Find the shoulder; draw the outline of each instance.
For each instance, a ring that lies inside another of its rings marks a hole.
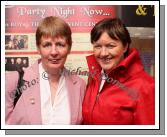
[[[5,78],[8,83],[9,81],[8,80],[12,81],[16,79],[18,79],[19,75],[17,71],[6,71],[5,74]]]
[[[135,83],[134,84],[142,86],[151,85],[155,83],[154,77],[153,77],[146,72],[147,71],[142,70],[138,72],[133,74],[133,75],[130,76],[129,81],[134,81]]]
[[[137,91],[139,96],[146,99],[147,97],[147,99],[152,98],[154,98],[155,90],[155,81],[153,77],[148,74],[144,71],[140,72],[142,73],[136,74],[136,75],[133,80],[134,81],[133,84],[134,89]]]
[[[155,80],[154,77],[150,76],[149,74],[144,71],[143,71],[135,76],[137,76],[136,80],[137,79],[139,79],[137,80],[143,84],[143,86],[149,86],[150,84],[150,86],[155,84]]]
[[[39,65],[37,60],[35,63],[24,69],[24,74],[23,79],[27,81],[32,81],[30,80],[40,77],[38,76],[39,74]]]

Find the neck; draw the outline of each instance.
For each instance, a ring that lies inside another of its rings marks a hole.
[[[57,70],[58,69],[51,70],[53,69],[49,69],[46,67],[45,66],[42,62],[42,66],[47,73],[48,74],[48,78],[49,82],[53,82],[54,83],[58,82],[61,75],[60,71],[61,73],[61,69]]]
[[[49,82],[53,83],[57,83],[59,80],[61,75],[59,73],[55,74],[48,73],[49,81]]]

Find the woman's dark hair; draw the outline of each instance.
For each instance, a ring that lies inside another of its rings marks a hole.
[[[40,23],[36,31],[36,45],[39,46],[41,42],[41,38],[44,36],[57,37],[63,37],[61,36],[65,37],[67,42],[71,49],[72,41],[72,39],[71,34],[72,34],[71,30],[69,26],[65,21],[58,17],[53,16],[49,16],[49,17],[44,18]]]
[[[102,33],[106,32],[111,38],[116,40],[120,40],[125,47],[128,43],[128,47],[127,50],[124,55],[126,57],[128,54],[129,50],[129,46],[131,42],[130,34],[129,33],[127,29],[120,19],[118,18],[107,18],[105,19],[104,19],[98,22],[91,31],[91,42],[92,44],[97,41],[100,37]]]

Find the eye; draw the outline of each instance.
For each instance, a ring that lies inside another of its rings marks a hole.
[[[100,49],[101,47],[101,45],[97,44],[93,46],[95,50],[96,49]]]
[[[57,42],[56,45],[58,47],[65,47],[65,44],[60,42]]]
[[[111,49],[117,46],[110,44],[109,44],[105,46],[108,48]]]
[[[48,42],[41,45],[45,48],[53,46],[52,45],[52,44]]]

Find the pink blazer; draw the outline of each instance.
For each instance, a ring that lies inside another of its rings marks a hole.
[[[42,124],[41,113],[40,91],[39,78],[39,72],[38,66],[39,68],[38,61],[35,64],[25,70],[23,79],[30,82],[28,86],[27,87],[23,87],[23,91],[21,96],[18,101],[15,107],[13,105],[14,98],[12,97],[12,93],[16,90],[18,79],[18,72],[6,72],[5,77],[5,82],[6,80],[5,87],[5,118],[6,124],[19,125],[38,125]],[[82,79],[75,75],[65,75],[65,79],[67,87],[67,88],[69,92],[68,96],[70,101],[69,100],[71,111],[71,124],[81,124],[82,120],[82,103],[85,91],[86,85],[84,81]]]

